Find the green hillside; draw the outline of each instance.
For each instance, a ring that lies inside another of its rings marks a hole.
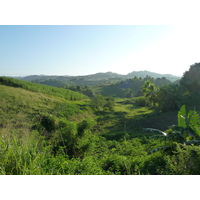
[[[90,99],[79,93],[62,88],[58,88],[31,83],[10,78],[0,78],[0,170],[0,174],[17,174],[21,175],[36,174],[40,175],[52,174],[83,175],[87,174],[96,175],[138,175],[142,174],[147,175],[192,174],[199,174],[200,157],[200,119],[199,115],[200,101],[199,93],[194,93],[189,91],[181,85],[168,84],[166,79],[157,79],[153,81],[146,80],[142,86],[141,96],[130,98],[120,98],[106,97],[100,94],[96,95]],[[136,78],[120,82],[118,86],[124,89],[137,89],[144,80],[140,78]],[[106,92],[111,95],[111,92],[120,93],[120,91],[110,87]],[[84,89],[89,92],[90,88],[86,87]],[[159,86],[162,82],[166,85]],[[77,88],[80,92],[82,88]]]
[[[41,93],[29,91],[22,88],[0,85],[0,102],[1,100],[0,109],[0,128],[7,128],[13,126],[18,129],[23,127],[30,128],[35,122],[39,123],[40,118],[43,116],[54,115],[54,117],[61,116],[69,119],[71,117],[75,114],[82,113],[84,109],[83,103],[61,99],[60,97],[52,97],[48,95]],[[53,94],[56,96],[59,96],[57,95]]]
[[[24,77],[15,77],[18,79],[29,81],[46,85],[53,86],[63,87],[64,85],[79,86],[95,86],[103,84],[112,84],[116,83],[120,81],[124,81],[127,79],[132,79],[136,77],[139,78],[151,77],[156,79],[159,78],[165,78],[172,82],[176,81],[177,80],[181,78],[179,77],[168,74],[160,74],[147,71],[134,71],[126,75],[123,75],[115,73],[110,72],[102,73],[98,73],[89,75],[81,76],[58,76],[32,75]]]
[[[136,96],[140,96],[141,94],[142,85],[146,82],[145,81],[149,80],[157,86],[168,85],[173,84],[169,80],[163,77],[164,78],[156,78],[156,79],[146,76],[148,77],[142,78],[138,78],[136,77],[131,79],[127,79],[114,84],[106,84],[99,86],[95,87],[97,88],[96,91],[106,96],[111,96],[125,98],[130,98]]]
[[[78,100],[85,99],[87,98],[85,95],[75,92],[66,89],[43,85],[20,80],[15,79],[11,78],[0,77],[0,84],[8,86],[17,87],[25,89],[30,91],[37,92],[49,95],[55,97],[63,98],[63,99],[75,101]]]

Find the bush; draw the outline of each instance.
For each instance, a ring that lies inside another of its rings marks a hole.
[[[78,136],[82,137],[85,133],[85,131],[89,130],[94,127],[95,123],[96,124],[95,120],[89,119],[85,119],[87,120],[84,120],[80,123],[78,125]]]
[[[200,174],[200,170],[199,165],[200,167],[200,147],[198,146],[188,146],[178,145],[176,151],[175,151],[173,156],[169,157],[166,158],[168,158],[166,168],[167,168],[167,172],[168,174],[187,175],[198,175]]]
[[[53,149],[55,153],[59,150],[60,147],[64,147],[64,149],[65,153],[71,157],[76,157],[77,153],[78,146],[77,135],[77,125],[73,122],[72,122],[61,120],[59,123],[60,126],[58,130],[53,134],[52,141]]]
[[[135,102],[137,106],[146,106],[146,102],[147,104],[145,97],[143,96],[141,97],[139,97],[135,99]]]
[[[92,99],[91,103],[91,107],[96,111],[102,111],[107,110],[112,111],[114,110],[114,106],[115,102],[113,97],[104,97],[103,95],[99,94],[97,95]]]
[[[41,117],[41,125],[49,132],[53,131],[53,129],[54,131],[56,127],[55,122],[55,118],[51,115],[44,115],[42,116]]]

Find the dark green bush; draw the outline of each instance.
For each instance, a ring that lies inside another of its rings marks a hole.
[[[84,120],[80,123],[78,125],[78,134],[81,138],[85,133],[85,132],[92,129],[96,123],[96,121],[92,119],[86,119]]]
[[[146,106],[147,103],[145,97],[143,96],[139,97],[138,96],[135,100],[136,105],[139,106]]]
[[[51,115],[42,115],[41,118],[41,125],[49,132],[50,132],[56,129],[56,127],[55,118]]]

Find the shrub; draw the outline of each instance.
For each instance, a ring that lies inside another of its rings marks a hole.
[[[53,129],[54,131],[56,127],[55,122],[55,118],[51,115],[42,115],[41,118],[41,125],[49,132],[53,131]]]
[[[106,110],[113,111],[114,109],[114,98],[112,97],[104,97],[103,95],[99,94],[95,96],[94,97],[91,102],[91,107],[96,111],[101,111]]]
[[[86,131],[92,129],[96,123],[95,120],[90,119],[86,119],[84,120],[80,123],[78,125],[78,136],[82,137],[85,133]]]
[[[139,97],[135,99],[135,102],[137,106],[146,106],[146,102],[147,104],[145,97],[143,96],[141,97]]]
[[[178,145],[175,151],[173,156],[169,157],[168,155],[167,160],[166,170],[168,174],[187,175],[199,175],[200,173],[200,167],[199,169],[200,163],[200,147],[198,146],[188,146]]]

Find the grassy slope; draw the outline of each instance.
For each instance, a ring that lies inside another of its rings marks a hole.
[[[177,124],[177,112],[157,113],[153,111],[153,110],[146,107],[141,107],[137,106],[133,103],[126,101],[129,99],[116,99],[115,109],[113,112],[107,113],[101,113],[99,114],[98,123],[98,129],[97,131],[104,136],[109,139],[119,139],[124,137],[127,133],[132,137],[140,137],[145,135],[149,135],[149,133],[145,133],[142,129],[145,128],[154,128],[162,130],[166,130],[169,126],[173,124]]]
[[[42,93],[34,92],[29,91],[18,87],[12,87],[0,85],[0,98],[1,102],[0,109],[0,126],[5,127],[9,124],[16,124],[24,122],[24,124],[28,123],[30,124],[36,117],[42,113],[56,113],[55,107],[59,104],[64,104],[68,102],[68,104],[73,105],[80,105],[80,107],[85,107],[88,103],[85,101],[75,101],[73,104],[72,101],[67,101],[60,97],[58,92],[54,93],[54,97]],[[99,119],[99,124],[98,128],[101,133],[125,132],[131,132],[139,126],[142,127],[147,127],[158,128],[162,130],[166,129],[168,125],[177,124],[176,118],[177,112],[173,112],[161,114],[153,114],[153,111],[145,107],[137,107],[136,105],[126,102],[126,99],[116,99],[115,111],[110,113],[100,113],[98,117]],[[76,107],[75,115],[71,116],[70,121],[79,121],[79,122],[83,119],[88,117],[88,112],[79,112]],[[36,84],[30,83],[36,90]],[[44,90],[46,91],[46,87],[51,88],[52,87],[44,86]],[[13,79],[8,80],[13,84]],[[19,83],[28,83],[23,81]],[[67,112],[71,115],[70,110]],[[72,106],[71,110],[74,110],[73,106]]]
[[[78,100],[87,99],[88,97],[84,95],[77,92],[76,92],[62,88],[60,88],[34,83],[29,82],[15,79],[11,78],[0,77],[0,84],[4,85],[9,86],[26,89],[27,90],[35,92],[38,92],[55,97],[57,97],[62,98],[68,100]]]
[[[85,101],[79,101],[73,102],[54,97],[50,97],[41,93],[33,92],[23,89],[0,85],[0,115],[0,158],[0,174],[89,174],[102,174],[117,173],[115,167],[121,166],[125,166],[126,171],[124,173],[122,167],[122,174],[140,174],[140,168],[143,169],[142,173],[147,174],[151,173],[151,162],[155,163],[156,168],[161,165],[158,161],[162,157],[155,157],[151,157],[151,155],[146,155],[148,151],[155,148],[154,146],[158,147],[157,141],[152,141],[150,144],[140,143],[138,138],[132,141],[123,140],[115,145],[115,141],[106,141],[96,138],[92,145],[83,159],[74,159],[69,160],[65,155],[61,154],[56,155],[52,154],[51,146],[47,146],[45,142],[49,142],[39,137],[37,131],[31,130],[31,126],[36,122],[37,124],[37,119],[40,114],[51,113],[56,116],[58,114],[65,114],[64,109],[67,105],[72,107],[67,108],[67,114],[70,114],[71,118],[70,120],[75,121],[82,117],[87,118],[85,110],[79,110],[77,106],[85,108],[89,102]],[[98,118],[98,125],[96,131],[103,135],[108,139],[113,140],[119,140],[124,138],[141,136],[146,133],[141,132],[141,128],[146,126],[146,122],[153,122],[159,126],[158,120],[163,119],[163,116],[167,117],[170,113],[163,114],[159,116],[154,114],[151,110],[145,107],[136,107],[133,103],[129,103],[124,99],[116,99],[116,104],[115,111],[99,113]],[[143,162],[149,163],[150,167],[144,170]],[[72,116],[70,111],[75,111],[75,115]],[[89,145],[92,140],[86,141]],[[133,167],[136,166],[138,171]],[[94,136],[93,131],[91,136]],[[152,174],[156,173],[153,170]],[[126,133],[130,134],[128,137]],[[171,114],[176,115],[176,113]]]
[[[87,100],[77,101],[70,101],[62,99],[58,97],[51,97],[41,93],[36,92],[32,92],[21,88],[16,88],[4,85],[0,85],[0,130],[4,132],[7,131],[21,131],[21,132],[30,130],[31,126],[35,123],[37,123],[41,115],[45,115],[52,114],[56,116],[61,115],[67,118],[74,117],[74,121],[77,120],[81,120],[84,116],[81,115],[87,115],[87,113],[84,113],[86,109],[87,105]],[[76,117],[77,114],[77,119]]]
[[[62,100],[44,95],[45,94],[28,91],[21,88],[17,88],[1,85],[0,86],[0,102],[1,100],[0,109],[0,123],[1,127],[5,127],[13,125],[17,126],[20,122],[21,125],[23,121],[25,123],[30,123],[35,117],[37,115],[40,113],[47,112],[51,110],[52,110],[56,103],[62,102]]]

